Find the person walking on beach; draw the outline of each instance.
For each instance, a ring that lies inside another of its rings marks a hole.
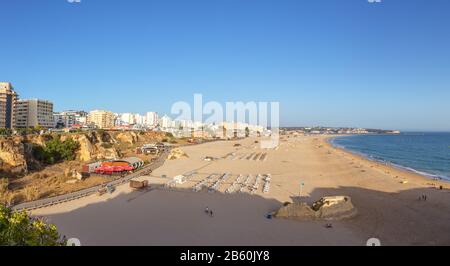
[[[207,214],[209,214],[210,211],[208,207],[206,207],[205,212]]]
[[[214,211],[210,210],[210,217],[211,217],[215,216],[213,214],[213,212]]]

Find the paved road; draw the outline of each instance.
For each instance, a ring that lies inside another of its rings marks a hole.
[[[43,199],[25,203],[19,204],[12,207],[13,210],[31,210],[66,202],[81,198],[97,193],[98,190],[106,185],[110,185],[115,187],[128,182],[132,179],[149,174],[156,169],[163,165],[170,151],[164,151],[158,159],[135,172],[122,178],[112,181],[108,183],[89,188],[74,192],[50,198]]]

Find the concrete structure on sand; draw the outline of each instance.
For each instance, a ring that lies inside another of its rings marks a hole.
[[[309,206],[305,203],[301,202],[297,202],[285,205],[274,214],[275,217],[280,218],[284,218],[300,220],[339,220],[346,219],[354,217],[357,213],[356,209],[353,205],[350,197],[346,196],[335,196],[331,197],[324,197],[317,201],[311,206]]]

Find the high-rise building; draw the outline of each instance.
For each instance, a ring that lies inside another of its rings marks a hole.
[[[30,128],[39,126],[45,128],[54,128],[53,107],[53,103],[47,100],[33,99],[29,100],[17,100],[14,110],[14,128]]]
[[[162,117],[161,117],[159,122],[161,127],[165,130],[170,129],[174,127],[174,123],[172,119],[169,116],[165,115]]]
[[[88,124],[92,124],[101,129],[109,128],[113,128],[115,124],[115,116],[113,112],[102,110],[94,110],[89,113],[88,120]]]
[[[123,122],[121,120],[121,114],[117,113],[114,113],[114,127],[119,127],[123,125]]]
[[[10,129],[14,127],[14,114],[15,106],[18,96],[14,90],[12,85],[8,82],[0,82],[0,128],[6,128]]]
[[[158,124],[158,114],[155,112],[147,112],[146,117],[146,125],[152,127],[156,127]]]
[[[146,116],[143,116],[139,114],[134,114],[134,120],[136,125],[140,125],[141,126],[145,124]]]
[[[130,113],[124,113],[120,115],[121,126],[122,125],[134,125],[136,123],[134,114]]]

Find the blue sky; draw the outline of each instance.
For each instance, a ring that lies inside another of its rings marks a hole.
[[[72,4],[65,0],[1,0],[0,80],[12,82],[22,98],[40,98],[54,101],[56,110],[73,109],[90,110],[100,108],[120,112],[144,112],[152,110],[169,114],[172,103],[180,100],[193,101],[193,93],[203,93],[204,100],[227,101],[280,101],[282,126],[305,126],[314,125],[347,126],[411,130],[429,130],[450,131],[450,0],[385,0],[381,3],[370,4],[367,0],[100,0],[83,0],[78,4]]]

